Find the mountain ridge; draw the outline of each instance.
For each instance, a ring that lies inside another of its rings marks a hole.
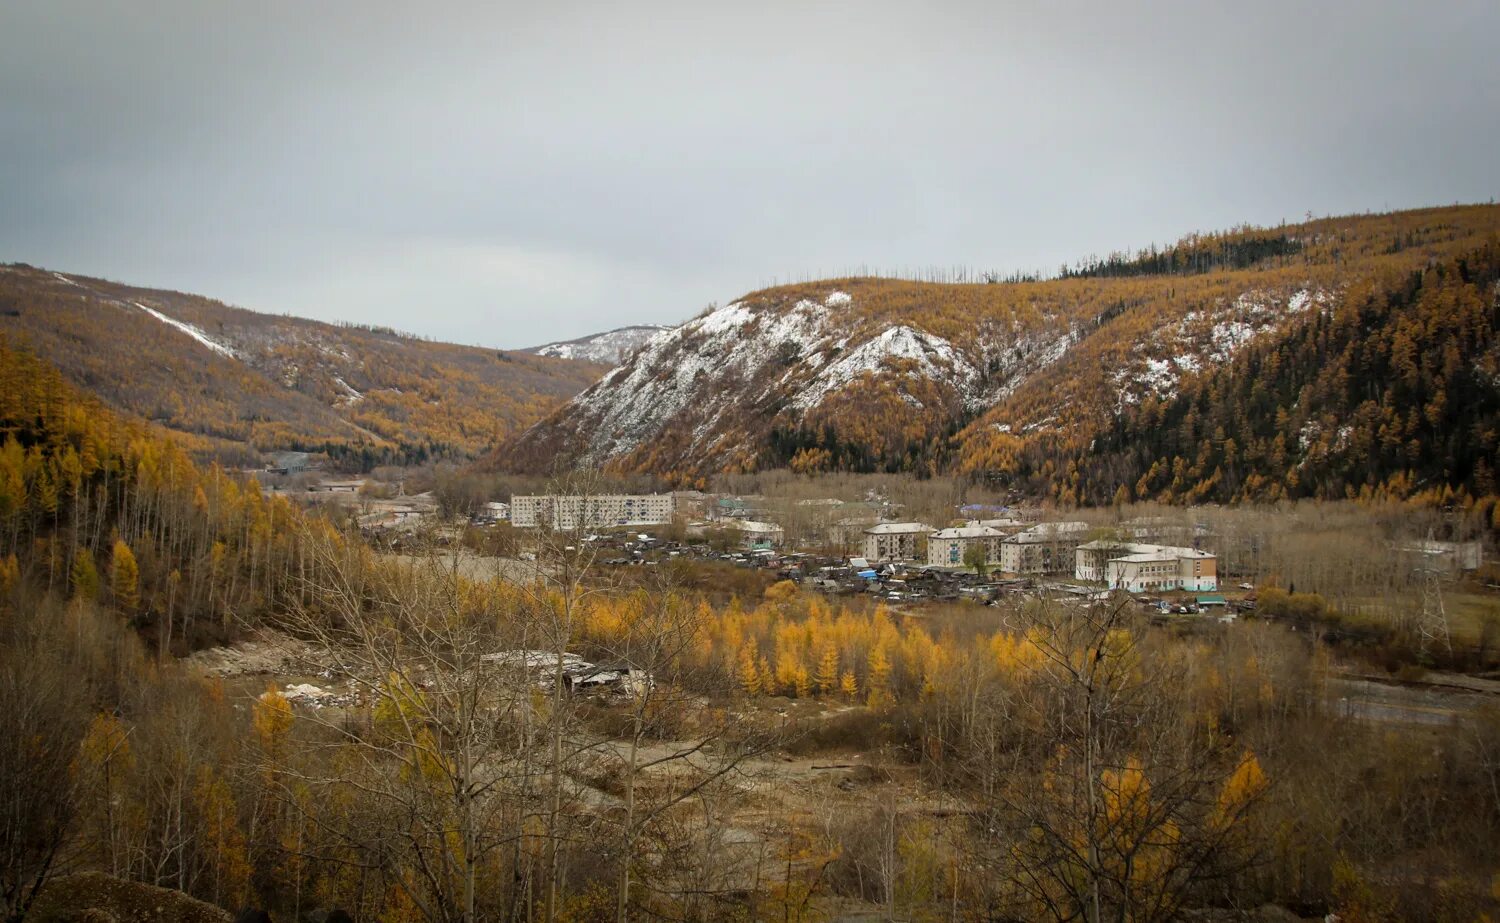
[[[536,420],[593,381],[606,368],[601,364],[431,341],[377,327],[338,324],[240,309],[206,297],[15,264],[0,267],[0,334],[28,346],[59,367],[70,381],[96,394],[115,409],[152,420],[194,441],[196,447],[249,455],[268,450],[316,447],[368,448],[399,456],[473,456]]]
[[[484,459],[485,467],[535,472],[576,464],[655,474],[680,483],[700,482],[715,473],[787,466],[797,470],[960,472],[983,478],[1013,470],[1015,459],[1043,440],[1074,450],[1091,442],[1131,405],[1172,397],[1183,382],[1231,361],[1243,347],[1344,302],[1347,293],[1456,256],[1500,233],[1500,207],[1476,205],[1319,219],[1288,226],[1189,235],[1168,249],[1091,261],[1050,280],[961,284],[858,278],[825,280],[753,291],[654,339],[626,363]]]

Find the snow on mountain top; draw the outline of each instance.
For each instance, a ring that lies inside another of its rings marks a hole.
[[[971,330],[939,335],[926,329],[920,309],[904,317],[860,309],[861,298],[844,290],[801,291],[793,298],[755,296],[717,306],[681,326],[656,332],[621,364],[572,401],[556,420],[538,425],[532,448],[545,452],[566,451],[575,463],[588,464],[635,456],[652,465],[714,466],[753,463],[771,431],[821,422],[824,412],[860,414],[863,387],[882,400],[896,399],[909,405],[916,425],[929,425],[932,419],[992,409],[1072,353],[1096,328],[1079,324],[1066,308],[1043,307],[1023,324],[1018,316],[982,318]],[[1122,354],[1105,355],[1104,387],[1116,391],[1115,412],[1149,397],[1171,398],[1184,378],[1229,360],[1249,342],[1316,308],[1326,310],[1337,294],[1307,282],[1300,286],[1250,288],[1206,298],[1191,311],[1163,319]],[[1042,402],[1036,411],[1003,422],[1003,431],[1016,434],[1058,427],[1060,405]]]
[[[712,336],[740,327],[753,320],[756,315],[746,304],[735,302],[714,310],[690,325],[696,333]]]
[[[976,403],[982,375],[973,361],[946,339],[906,324],[874,329],[852,322],[847,312],[830,310],[852,304],[854,299],[845,292],[833,292],[816,300],[804,298],[789,306],[764,302],[732,302],[713,309],[681,326],[658,334],[569,406],[577,419],[572,431],[586,434],[585,458],[596,461],[624,454],[649,443],[676,421],[694,451],[734,448],[723,437],[741,427],[746,406],[783,406],[793,411],[807,411],[868,375],[897,375],[901,381],[933,380],[965,403]],[[916,407],[921,404],[903,391],[901,398]]]
[[[617,364],[623,361],[650,339],[673,328],[661,325],[633,325],[573,340],[547,344],[526,351],[547,357]]]

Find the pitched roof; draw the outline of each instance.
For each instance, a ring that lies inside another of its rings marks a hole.
[[[863,533],[875,535],[921,533],[930,533],[934,531],[930,526],[921,523],[911,522],[882,522],[865,529]]]
[[[959,527],[950,527],[936,532],[930,537],[936,539],[971,538],[978,538],[1003,537],[1003,533],[990,527],[977,525],[967,525]]]

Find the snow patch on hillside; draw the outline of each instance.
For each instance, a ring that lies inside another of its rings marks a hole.
[[[792,401],[792,406],[805,410],[817,406],[825,397],[857,380],[867,373],[875,373],[889,367],[893,361],[908,360],[915,365],[902,373],[929,379],[948,381],[967,399],[972,395],[980,372],[946,340],[904,325],[888,328],[821,371]]]
[[[1227,320],[1217,324],[1210,330],[1210,341],[1213,346],[1208,356],[1217,362],[1227,362],[1242,347],[1270,327],[1266,326],[1259,326],[1239,320]]]
[[[655,435],[669,421],[693,404],[706,425],[725,409],[713,405],[724,389],[710,387],[710,383],[729,374],[751,372],[770,348],[760,337],[742,337],[743,328],[755,322],[755,314],[742,303],[733,303],[714,310],[682,326],[653,335],[630,359],[571,401],[570,410],[580,423],[577,430],[588,435],[587,458],[596,461],[629,451]],[[708,432],[703,424],[695,430],[695,439],[707,438]]]
[[[548,344],[528,350],[534,354],[555,358],[596,362],[618,365],[646,343],[663,332],[672,329],[661,325],[637,325],[617,329],[573,340]]]
[[[210,337],[201,329],[191,324],[170,317],[139,302],[129,302],[134,306],[161,321],[188,335],[212,351],[227,358],[236,359],[240,358],[239,354],[229,346]]]
[[[1007,397],[1034,375],[1060,360],[1080,340],[1076,329],[1038,331],[1028,336],[1017,336],[1012,329],[982,329],[979,336],[980,361],[986,372],[980,377],[984,384],[978,388],[970,401],[973,409],[982,409],[997,403]]]
[[[1206,364],[1222,365],[1228,363],[1248,344],[1267,333],[1278,329],[1292,317],[1316,308],[1326,310],[1335,302],[1336,294],[1325,290],[1304,287],[1290,293],[1253,289],[1242,293],[1231,301],[1221,300],[1213,309],[1190,311],[1177,323],[1158,333],[1151,344],[1138,347],[1136,353],[1141,358],[1111,375],[1117,390],[1116,413],[1126,405],[1138,403],[1148,395],[1169,399],[1176,395],[1182,376],[1199,373]]]
[[[341,377],[334,376],[333,380],[338,387],[345,392],[345,404],[350,405],[363,400],[365,395],[352,387]]]

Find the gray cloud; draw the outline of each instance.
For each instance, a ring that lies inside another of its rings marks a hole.
[[[631,322],[675,322],[761,283],[867,265],[892,269],[930,265],[1049,269],[1076,257],[1243,222],[1492,198],[1500,127],[1500,70],[1491,46],[1500,18],[1493,0],[1443,2],[1089,3],[450,3],[17,0],[0,10],[0,258],[201,292],[257,309],[380,323],[461,342],[518,347]]]

